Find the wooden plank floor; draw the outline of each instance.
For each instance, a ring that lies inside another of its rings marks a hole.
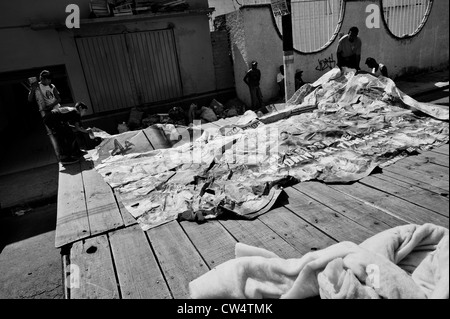
[[[85,162],[60,172],[60,186],[58,204],[57,246],[66,248],[65,264],[78,266],[80,282],[76,285],[66,285],[69,298],[189,298],[188,283],[218,265],[233,258],[235,244],[239,242],[267,249],[284,258],[300,257],[308,252],[324,248],[337,242],[348,241],[359,243],[379,232],[397,226],[410,223],[433,223],[449,228],[449,147],[446,145],[400,161],[355,183],[342,185],[329,185],[313,181],[301,183],[285,189],[286,194],[272,210],[252,221],[240,220],[209,221],[203,224],[173,221],[144,232],[121,204],[117,202],[117,195],[104,185],[90,163]],[[156,131],[145,131],[145,136],[151,141]],[[166,147],[160,142],[154,141],[151,146]]]

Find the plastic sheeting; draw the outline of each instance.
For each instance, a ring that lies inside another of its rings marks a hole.
[[[113,142],[106,140],[98,147],[95,168],[111,186],[118,190],[119,199],[145,230],[175,219],[185,213],[201,214],[205,219],[220,218],[226,212],[242,218],[253,218],[268,211],[279,196],[285,183],[306,181],[315,179],[327,182],[352,182],[369,175],[376,166],[383,167],[408,154],[448,143],[449,130],[448,119],[448,109],[432,104],[418,102],[397,89],[394,82],[387,78],[363,74],[356,75],[352,70],[333,69],[314,83],[301,88],[280,112],[273,112],[259,119],[250,110],[236,123],[211,132],[204,132],[198,139],[195,134],[183,132],[179,135],[189,139],[170,148],[146,151],[134,133],[126,132],[133,140],[129,149],[115,156],[111,156]],[[109,139],[127,140],[119,135]]]

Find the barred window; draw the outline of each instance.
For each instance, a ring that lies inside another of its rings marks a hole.
[[[394,36],[401,38],[412,36],[418,33],[426,22],[432,7],[432,0],[382,0],[383,14],[384,19],[389,30]]]
[[[291,5],[294,49],[303,53],[310,53],[319,51],[329,46],[338,35],[342,23],[344,8],[345,5],[343,0],[292,0]],[[281,17],[275,18],[279,32],[282,33]]]

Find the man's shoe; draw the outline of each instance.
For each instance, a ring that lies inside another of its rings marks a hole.
[[[78,158],[71,157],[67,157],[65,158],[60,160],[61,164],[64,165],[68,165],[76,163],[80,161],[80,159]]]

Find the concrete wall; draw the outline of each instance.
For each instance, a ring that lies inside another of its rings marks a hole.
[[[366,7],[371,4],[381,5],[381,1],[354,0],[345,2],[345,10],[342,26],[339,32],[345,34],[353,24],[360,29],[360,36],[362,43],[361,69],[367,70],[364,60],[370,55],[387,65],[390,75],[394,79],[399,76],[448,67],[449,57],[449,0],[435,0],[428,20],[422,30],[416,35],[410,38],[402,39],[395,38],[386,28],[381,18],[380,28],[366,28]],[[270,6],[248,6],[226,15],[227,25],[230,29],[232,42],[236,87],[237,96],[246,103],[250,103],[248,88],[242,80],[252,60],[258,60],[262,75],[261,86],[265,102],[277,95],[278,89],[275,81],[279,66],[283,64],[282,40],[274,25]],[[295,68],[303,70],[303,80],[307,82],[313,82],[330,69],[321,70],[321,62],[328,60],[337,60],[336,53],[339,36],[329,46],[320,52],[304,54],[295,52]]]
[[[141,20],[133,22],[126,19],[112,23],[91,23],[86,20],[89,15],[89,0],[45,0],[33,1],[32,7],[29,0],[15,0],[13,1],[0,1],[0,37],[2,41],[0,48],[0,72],[23,70],[61,64],[65,64],[74,100],[79,100],[91,103],[75,42],[74,36],[80,34],[101,35],[118,30],[133,31],[149,30],[168,27],[169,22],[173,25],[183,87],[184,96],[206,93],[215,90],[215,78],[208,16],[204,13],[200,13],[182,16],[178,14],[165,18]],[[57,28],[47,27],[33,29],[37,24],[48,23],[58,23],[63,25],[68,14],[65,10],[66,6],[72,3],[79,5],[82,20],[80,29],[68,29],[64,27]],[[189,0],[190,9],[208,9],[208,0]]]
[[[234,81],[233,64],[230,49],[230,44],[228,35],[227,31],[215,31],[211,33],[211,38],[212,44],[214,65],[216,85],[216,90],[226,89],[234,87]]]

